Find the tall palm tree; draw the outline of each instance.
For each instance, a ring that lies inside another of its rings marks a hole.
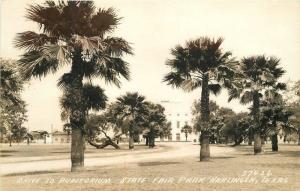
[[[144,124],[146,120],[147,119],[145,119],[148,114],[147,103],[144,96],[140,95],[136,92],[134,93],[127,93],[124,95],[117,98],[116,107],[114,108],[115,112],[115,116],[120,119],[128,121],[129,125],[129,149],[133,149],[134,147],[134,138],[135,132],[139,132],[142,130],[138,128],[141,128]]]
[[[210,154],[208,125],[210,117],[209,98],[210,93],[218,94],[221,90],[221,85],[230,86],[230,80],[234,75],[235,71],[234,70],[236,64],[231,56],[231,52],[223,52],[220,45],[224,42],[222,38],[215,39],[211,39],[207,37],[201,37],[195,40],[191,40],[186,42],[185,46],[177,45],[175,48],[171,49],[171,54],[173,58],[168,60],[167,65],[173,70],[165,76],[163,81],[167,82],[168,84],[178,88],[182,88],[187,91],[191,91],[201,87],[202,88],[201,95],[201,118],[202,122],[200,140],[201,138],[200,160],[202,161],[209,160]]]
[[[26,18],[38,24],[40,28],[40,33],[29,31],[18,34],[15,40],[16,47],[26,50],[19,61],[24,76],[28,78],[35,77],[43,77],[50,73],[54,73],[63,66],[70,65],[70,71],[64,74],[59,80],[58,85],[64,92],[63,99],[70,103],[62,104],[68,107],[64,109],[69,111],[69,121],[72,128],[71,158],[72,164],[71,171],[80,170],[84,165],[84,135],[83,131],[87,113],[89,109],[96,109],[103,108],[103,103],[92,105],[87,101],[94,101],[95,97],[103,96],[103,92],[101,88],[92,84],[92,79],[99,78],[120,87],[120,76],[129,79],[129,72],[128,63],[122,59],[124,54],[132,54],[132,50],[129,44],[123,38],[109,36],[117,26],[120,20],[113,8],[103,9],[96,10],[93,1],[60,1],[56,4],[53,0],[48,0],[42,5],[35,4],[30,6],[27,10]],[[89,83],[83,83],[89,80]]]
[[[251,114],[255,123],[253,128],[254,134],[254,155],[262,152],[261,138],[262,130],[260,120],[260,101],[263,95],[266,90],[271,88],[277,90],[285,89],[286,85],[277,81],[285,72],[279,65],[280,63],[280,59],[273,57],[268,57],[264,55],[259,56],[252,56],[243,58],[240,63],[239,68],[242,74],[242,78],[235,78],[236,83],[235,84],[236,86],[229,91],[229,101],[235,98],[240,98],[240,102],[243,104],[247,104],[252,102]]]

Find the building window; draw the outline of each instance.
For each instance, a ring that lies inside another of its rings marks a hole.
[[[61,138],[61,142],[63,143],[64,142],[64,138]]]
[[[178,116],[180,116],[179,112],[177,115]]]
[[[58,141],[57,137],[56,139],[55,137],[55,141]]]
[[[188,125],[188,121],[185,121],[185,125]]]
[[[177,121],[177,128],[180,128],[180,121]]]

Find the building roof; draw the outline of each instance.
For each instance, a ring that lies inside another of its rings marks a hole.
[[[66,132],[60,131],[56,131],[51,134],[53,135],[70,135]]]

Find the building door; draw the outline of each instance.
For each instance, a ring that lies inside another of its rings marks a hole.
[[[180,133],[177,133],[176,136],[176,141],[180,141]]]

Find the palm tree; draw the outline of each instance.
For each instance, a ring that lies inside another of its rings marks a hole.
[[[165,114],[164,115],[165,108],[161,105],[159,104],[149,103],[147,104],[148,114],[146,120],[145,127],[146,127],[148,132],[147,133],[146,137],[148,140],[149,149],[155,147],[155,138],[163,134],[164,131],[166,131],[167,122]]]
[[[20,94],[23,89],[23,86],[24,82],[21,77],[19,73],[18,68],[15,67],[15,62],[11,60],[7,60],[0,58],[0,73],[1,71],[0,80],[0,88],[1,92],[0,96],[1,96],[0,102],[0,106],[1,110],[5,110],[8,107],[12,105],[19,105],[21,101],[22,102],[21,98],[21,94]]]
[[[128,121],[129,125],[129,149],[133,149],[134,147],[134,137],[136,132],[142,132],[140,131],[142,130],[138,128],[143,126],[146,120],[146,116],[148,115],[148,111],[147,106],[148,102],[145,101],[145,97],[136,92],[134,93],[127,93],[124,95],[117,98],[116,106],[115,107],[117,108],[114,108],[116,117],[125,121]]]
[[[276,82],[285,72],[280,66],[279,68],[280,60],[275,57],[267,57],[263,55],[261,56],[256,56],[246,57],[241,60],[239,67],[241,72],[243,76],[242,78],[235,78],[236,83],[235,84],[236,86],[229,91],[229,101],[235,98],[240,98],[240,102],[243,104],[247,104],[252,102],[252,106],[251,113],[255,124],[253,129],[254,133],[254,155],[262,152],[261,138],[262,130],[260,120],[260,101],[264,91],[268,88],[272,88],[277,90],[285,89],[285,84]]]
[[[287,106],[282,97],[282,95],[277,92],[273,90],[269,90],[265,92],[264,98],[261,102],[261,119],[264,132],[263,133],[267,135],[269,134],[271,135],[272,147],[272,151],[278,151],[278,132],[281,130],[286,133],[288,134],[294,132],[295,128],[290,124],[291,120],[290,119],[293,114],[293,112],[289,110],[288,106]]]
[[[64,92],[63,99],[66,103],[62,105],[69,115],[69,121],[72,128],[71,158],[72,164],[71,171],[80,170],[84,165],[84,137],[83,128],[86,121],[86,116],[89,109],[99,109],[104,107],[102,100],[94,105],[90,102],[104,95],[101,87],[92,85],[92,79],[97,78],[104,79],[106,83],[112,83],[120,88],[120,76],[129,79],[129,72],[128,63],[122,59],[124,54],[132,54],[132,50],[129,44],[123,38],[109,36],[117,26],[120,20],[113,8],[103,9],[96,10],[93,1],[60,1],[56,4],[53,0],[48,0],[42,5],[35,4],[30,6],[27,10],[26,18],[38,24],[40,28],[40,33],[29,31],[18,34],[15,40],[16,47],[24,49],[25,52],[19,61],[23,74],[26,78],[37,77],[41,78],[50,73],[54,73],[63,66],[70,65],[70,71],[64,74],[59,80],[58,85]],[[89,83],[83,83],[87,81],[88,79]]]
[[[187,142],[188,134],[191,134],[193,129],[192,128],[191,126],[187,125],[186,125],[182,127],[181,132],[185,134],[186,140]]]
[[[177,45],[175,48],[171,49],[171,54],[173,58],[168,60],[167,65],[173,70],[165,76],[163,81],[167,82],[168,84],[178,88],[182,88],[187,91],[191,91],[201,87],[202,88],[201,95],[201,122],[202,120],[200,140],[201,138],[200,160],[202,161],[209,160],[210,154],[208,125],[210,117],[209,98],[210,93],[218,94],[221,90],[221,85],[228,86],[230,85],[230,80],[234,75],[235,61],[231,58],[231,52],[223,52],[220,45],[224,42],[222,38],[215,39],[211,39],[207,37],[200,37],[200,38],[186,42],[185,46]]]
[[[21,97],[21,93],[23,89],[24,81],[21,76],[19,72],[19,68],[15,66],[15,61],[11,60],[7,60],[0,58],[0,115],[0,127],[4,133],[5,132],[12,129],[12,128],[16,123],[21,124],[26,120],[26,104]],[[1,135],[2,138],[3,133]]]

